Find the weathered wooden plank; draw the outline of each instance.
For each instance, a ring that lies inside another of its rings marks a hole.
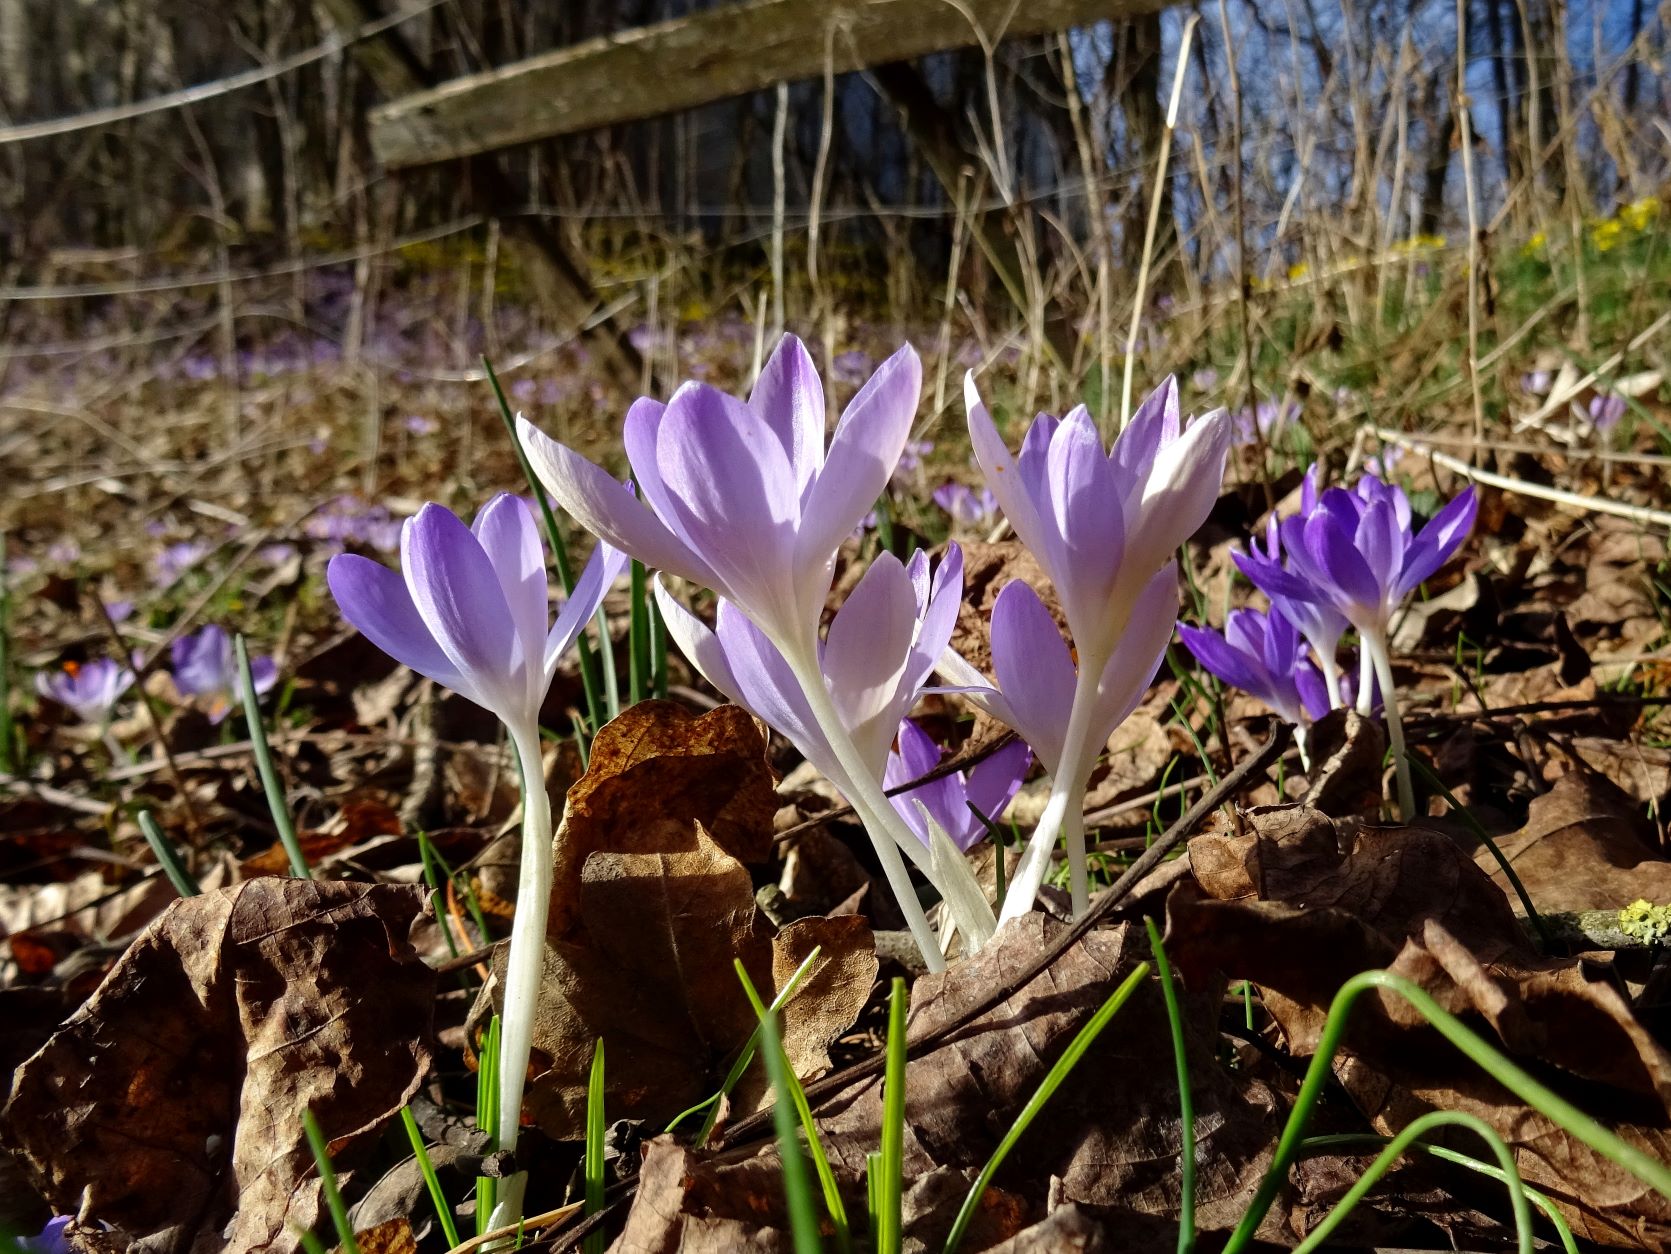
[[[371,116],[371,145],[385,166],[401,167],[476,154],[512,145],[682,110],[785,82],[821,76],[829,59],[837,73],[949,49],[1157,11],[1170,0],[744,0],[729,6],[597,39],[452,82],[381,106]]]

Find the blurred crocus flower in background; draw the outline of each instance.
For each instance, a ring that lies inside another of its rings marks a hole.
[[[1539,396],[1547,395],[1553,382],[1553,373],[1546,369],[1537,369],[1524,374],[1521,379],[1522,389],[1530,395]]]
[[[913,478],[921,471],[925,457],[935,449],[934,441],[924,440],[906,440],[892,477],[896,480]]]
[[[1237,410],[1233,417],[1234,443],[1239,447],[1250,447],[1261,443],[1270,444],[1299,414],[1299,406],[1292,402],[1281,404],[1271,398],[1259,401],[1251,415],[1247,409]]]
[[[132,686],[135,676],[127,668],[110,659],[98,659],[84,663],[65,662],[58,670],[37,672],[35,676],[36,691],[41,696],[68,707],[86,724],[100,726],[107,724],[118,700]]]
[[[1024,741],[1013,740],[964,772],[953,772],[903,792],[891,791],[920,778],[940,766],[943,754],[939,744],[909,717],[899,724],[896,749],[890,750],[883,780],[893,805],[926,846],[930,837],[921,806],[961,851],[968,852],[987,834],[987,823],[998,822],[1023,783],[1031,765],[1032,753]]]
[[[1010,454],[970,376],[964,387],[974,454],[1010,525],[1050,577],[1072,636],[1074,653],[1066,669],[1051,661],[1052,683],[1072,675],[1071,684],[1051,691],[1062,710],[1046,715],[1063,722],[1054,756],[1030,727],[1013,723],[1053,773],[1052,793],[1005,898],[1003,920],[1031,910],[1058,836],[1065,830],[1075,915],[1082,914],[1089,900],[1082,821],[1083,797],[1091,770],[1108,736],[1124,717],[1125,686],[1144,661],[1157,659],[1176,622],[1177,592],[1173,554],[1204,522],[1219,493],[1232,429],[1228,415],[1220,409],[1185,426],[1180,419],[1176,381],[1169,378],[1141,404],[1107,453],[1094,422],[1083,405],[1061,419],[1041,414],[1032,424],[1017,455]],[[1028,698],[1005,680],[998,662],[998,605],[994,604],[994,662],[1001,692],[1011,705]],[[1121,675],[1109,674],[1110,663],[1123,651]]]
[[[195,633],[178,638],[171,644],[171,661],[175,688],[181,695],[197,699],[213,725],[224,720],[239,700],[239,678],[231,636],[222,628],[211,623]],[[270,656],[250,656],[251,681],[258,696],[270,691],[277,682],[276,664]]]
[[[935,489],[931,495],[934,502],[950,516],[955,527],[971,530],[982,530],[991,526],[996,520],[998,513],[998,502],[990,488],[982,487],[978,492],[963,483],[948,482]]]
[[[1614,393],[1599,393],[1588,400],[1587,413],[1591,424],[1596,431],[1604,435],[1609,434],[1625,416],[1629,405],[1624,396]]]
[[[522,780],[523,826],[518,898],[505,977],[497,1147],[514,1152],[531,1047],[552,874],[552,824],[541,750],[538,716],[558,663],[596,613],[627,558],[604,543],[597,546],[553,624],[550,619],[544,549],[531,507],[524,499],[502,492],[481,509],[470,527],[441,505],[427,504],[401,528],[401,568],[398,572],[357,554],[338,554],[327,567],[327,581],[346,620],[396,660],[489,710],[505,724],[516,751]],[[504,1180],[494,1223],[519,1218],[525,1174]]]
[[[185,541],[167,545],[153,560],[154,584],[163,589],[173,584],[188,571],[200,563],[211,551],[211,546],[201,541]]]
[[[68,1215],[51,1218],[37,1236],[21,1238],[19,1242],[21,1249],[29,1254],[70,1254],[71,1247],[65,1231],[72,1220]]]

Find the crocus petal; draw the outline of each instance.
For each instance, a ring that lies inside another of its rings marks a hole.
[[[920,620],[905,669],[905,681],[913,690],[924,684],[933,672],[940,658],[945,652],[955,629],[963,592],[963,554],[960,546],[954,542],[948,545],[935,570],[932,581],[926,593],[914,585]],[[926,566],[926,555],[919,550],[918,555]]]
[[[497,574],[474,534],[453,514],[439,505],[427,504],[402,529],[402,570],[414,603],[438,645],[461,675],[468,676],[482,703],[508,723],[519,725],[537,714],[537,705],[531,710],[528,684],[521,667],[527,664]]]
[[[776,434],[794,473],[797,498],[804,501],[825,460],[825,401],[823,385],[815,365],[800,338],[786,333],[764,366],[747,403]]]
[[[794,540],[800,509],[788,457],[765,423],[745,403],[704,384],[685,384],[675,393],[662,420],[657,445],[657,463],[671,502],[670,525],[705,562],[720,582],[714,586],[774,633],[812,627],[795,598]]]
[[[1014,579],[1001,590],[992,609],[991,648],[998,685],[1015,716],[1010,725],[1028,741],[1048,769],[1054,772],[1063,757],[1067,723],[1075,692],[1077,674],[1074,662],[1057,626],[1031,585]]]
[[[610,588],[631,559],[625,554],[600,540],[574,584],[572,591],[559,612],[556,620],[545,639],[543,653],[543,674],[548,685],[562,655],[570,648],[600,607]]]
[[[969,770],[965,792],[967,803],[990,821],[998,822],[1025,780],[1032,763],[1031,749],[1023,740],[1017,739],[999,749]]]
[[[715,636],[723,650],[738,693],[738,702],[787,738],[812,764],[841,789],[847,782],[836,756],[812,712],[792,668],[775,645],[739,608],[722,599],[716,614]]]
[[[1072,633],[1082,652],[1096,649],[1095,639],[1109,619],[1108,605],[1121,564],[1124,542],[1124,517],[1116,506],[1116,481],[1094,423],[1082,406],[1064,418],[1050,444],[1048,464],[1050,503],[1054,513],[1054,527],[1060,539],[1061,566],[1051,573]],[[1121,624],[1109,624],[1116,633]]]
[[[276,664],[273,658],[265,655],[250,658],[250,667],[252,686],[256,695],[263,695],[275,686],[278,678]]]
[[[1175,376],[1170,375],[1145,398],[1115,441],[1110,456],[1111,467],[1122,488],[1122,495],[1147,478],[1163,450],[1178,440],[1180,433],[1180,415],[1178,389]]]
[[[921,364],[916,352],[907,344],[882,363],[845,408],[831,440],[828,454],[806,501],[794,555],[802,570],[821,570],[884,492],[903,451],[920,398]],[[814,594],[821,600],[829,585],[826,578]]]
[[[1177,620],[1178,590],[1177,562],[1169,561],[1141,590],[1132,609],[1128,627],[1097,681],[1095,737],[1099,743],[1107,740],[1143,698],[1162,662]]]
[[[1264,674],[1253,666],[1249,658],[1222,634],[1210,628],[1181,624],[1177,629],[1185,646],[1201,666],[1225,683],[1264,699],[1266,686]]]
[[[658,574],[654,582],[654,592],[670,637],[684,655],[704,678],[734,703],[747,706],[723,648],[714,632],[693,613],[669,594]]]
[[[623,424],[623,442],[638,495],[664,523],[674,518],[671,499],[663,482],[657,460],[657,443],[666,405],[649,397],[641,397],[630,406]]]
[[[539,480],[565,510],[588,531],[654,569],[666,571],[707,587],[720,587],[711,568],[625,487],[600,467],[546,436],[520,416],[517,421],[518,438]]]
[[[966,375],[964,387],[968,427],[973,451],[987,483],[1018,537],[1046,567],[1046,574],[1055,575],[1048,565],[1054,551],[1053,532],[1040,515],[1038,500],[1028,490],[1017,463],[998,432],[990,413],[982,403],[971,372]]]
[[[1195,420],[1179,438],[1160,450],[1138,497],[1128,496],[1125,501],[1126,545],[1122,576],[1146,581],[1204,523],[1218,497],[1233,428],[1226,410],[1219,410]]]
[[[520,645],[520,656],[530,663],[520,668],[524,677],[544,690],[543,656],[548,627],[548,587],[543,548],[535,519],[527,503],[508,493],[499,493],[479,511],[471,529],[498,578]]]
[[[1445,564],[1471,531],[1476,519],[1478,504],[1474,488],[1470,486],[1443,508],[1415,537],[1406,554],[1404,567],[1394,587],[1394,601],[1399,602]]]
[[[893,555],[884,553],[870,566],[829,625],[821,665],[843,722],[868,765],[879,776],[885,763],[887,750],[899,724],[899,715],[887,716],[902,696],[904,672],[918,624],[916,595],[905,567]]]
[[[925,694],[933,693],[962,695],[978,708],[1011,729],[1017,728],[1017,719],[1013,708],[1003,693],[956,651],[948,648],[937,658],[935,670],[950,683],[923,689]]]
[[[1308,658],[1300,662],[1293,673],[1293,677],[1301,708],[1305,715],[1314,720],[1324,717],[1332,707],[1326,684],[1320,671]]]
[[[938,743],[912,719],[907,718],[900,723],[897,736],[898,746],[897,753],[890,755],[890,759],[897,759],[904,773],[901,778],[888,786],[919,778],[936,768],[942,760],[942,750]]]
[[[1339,608],[1359,627],[1378,618],[1381,610],[1383,591],[1370,568],[1356,547],[1354,531],[1343,530],[1334,517],[1322,508],[1305,521],[1304,548],[1326,582],[1337,594]]]
[[[381,650],[410,669],[474,701],[481,702],[474,689],[439,646],[419,612],[400,573],[358,554],[341,554],[332,558],[327,568],[327,583],[345,619]]]
[[[1355,535],[1355,546],[1374,578],[1383,600],[1388,599],[1404,564],[1404,535],[1399,526],[1393,504],[1386,496],[1370,503],[1361,514]]]

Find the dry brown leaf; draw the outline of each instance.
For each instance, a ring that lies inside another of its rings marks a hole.
[[[435,976],[411,951],[406,937],[426,898],[421,888],[263,877],[225,890],[175,902],[136,940],[91,999],[20,1069],[1,1120],[36,1172],[43,1191],[61,1212],[81,1209],[118,1229],[134,1250],[285,1253],[298,1247],[295,1228],[311,1229],[319,1216],[318,1182],[299,1116],[311,1107],[339,1159],[375,1135],[415,1092],[430,1062],[428,1040]]]
[[[732,964],[739,958],[762,993],[778,986],[816,944],[823,947],[818,965],[784,1011],[784,1035],[796,1073],[808,1076],[828,1065],[827,1046],[857,1018],[877,967],[869,925],[859,918],[799,920],[771,939],[755,907],[750,877],[740,863],[716,845],[700,825],[693,825],[694,847],[671,852],[593,853],[584,866],[573,939],[548,942],[533,1046],[550,1064],[529,1081],[527,1110],[542,1128],[558,1139],[574,1139],[583,1133],[587,1079],[594,1042],[601,1037],[607,1045],[608,1108],[613,1116],[663,1122],[716,1090],[729,1062],[754,1029],[755,1019]],[[755,1101],[740,1092],[738,1108],[751,1109]],[[494,956],[501,981],[505,949]]]
[[[1658,856],[1649,844],[1651,832],[1632,800],[1611,782],[1580,767],[1559,778],[1549,792],[1532,799],[1526,824],[1518,833],[1497,838],[1497,846],[1511,864],[1538,910],[1554,912],[1621,908],[1642,897],[1657,903],[1671,902],[1671,863]],[[1474,859],[1506,893],[1511,891],[1495,859],[1483,848]]]
[[[1579,961],[1541,959],[1527,944],[1500,891],[1443,834],[1417,829],[1340,829],[1314,812],[1291,808],[1245,814],[1246,834],[1198,836],[1189,849],[1200,887],[1185,884],[1169,899],[1169,950],[1188,979],[1218,974],[1252,980],[1295,1054],[1314,1053],[1330,1002],[1343,981],[1360,971],[1388,966],[1418,983],[1451,1012],[1483,1020],[1502,1047],[1626,1139],[1662,1160],[1671,1149],[1671,1058],[1638,1022],[1612,984]],[[1580,1144],[1512,1097],[1429,1028],[1402,999],[1378,995],[1361,1007],[1335,1073],[1379,1131],[1391,1134],[1430,1109],[1469,1110],[1487,1121],[1515,1148],[1522,1175],[1557,1199],[1580,1236],[1606,1244],[1658,1249],[1671,1242],[1671,1199],[1664,1199]]]
[[[554,940],[568,938],[577,923],[576,904],[583,867],[593,853],[669,852],[694,848],[694,824],[701,824],[717,847],[742,862],[763,862],[770,854],[777,800],[763,737],[751,716],[739,707],[727,704],[698,717],[673,702],[646,700],[624,711],[601,730],[593,742],[586,772],[569,790],[555,846],[555,870],[548,933]]]
[[[767,1154],[732,1165],[708,1164],[666,1135],[646,1145],[635,1198],[624,1229],[611,1248],[612,1254],[730,1254],[734,1251],[756,1251],[760,1254],[790,1254],[795,1246],[788,1232],[781,1174],[775,1155]]]

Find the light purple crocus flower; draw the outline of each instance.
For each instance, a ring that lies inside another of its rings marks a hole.
[[[22,1249],[31,1254],[68,1254],[71,1248],[66,1234],[66,1230],[71,1221],[71,1216],[53,1216],[36,1236],[21,1238],[20,1242]]]
[[[1591,424],[1598,433],[1608,436],[1623,418],[1628,408],[1628,404],[1624,396],[1613,393],[1599,393],[1588,400],[1587,411]]]
[[[552,825],[539,736],[539,713],[559,660],[591,620],[627,559],[625,554],[600,543],[552,625],[550,621],[544,551],[532,509],[524,499],[502,492],[483,507],[470,527],[441,505],[427,504],[402,527],[400,573],[355,553],[335,556],[326,570],[329,585],[347,621],[398,661],[489,710],[504,723],[515,748],[523,783],[523,828],[518,897],[504,982],[497,1145],[515,1150],[538,996],[552,869]],[[525,1175],[506,1180],[493,1220],[519,1217]]]
[[[1261,443],[1270,444],[1298,415],[1298,406],[1290,403],[1280,405],[1275,400],[1266,399],[1258,402],[1252,414],[1245,409],[1238,410],[1233,417],[1234,441],[1237,447],[1250,447]]]
[[[39,695],[68,707],[85,723],[99,727],[108,722],[115,704],[134,682],[133,673],[113,660],[101,658],[87,663],[64,663],[61,669],[52,672],[40,671],[35,674],[35,686]]]
[[[713,683],[778,727],[842,788],[866,827],[886,875],[931,969],[944,964],[900,855],[921,857],[922,845],[888,805],[879,782],[888,744],[905,710],[897,710],[873,753],[840,702],[862,698],[843,694],[853,676],[826,683],[825,660],[836,647],[818,632],[839,549],[883,492],[906,444],[920,394],[921,366],[909,345],[883,363],[848,403],[826,448],[824,389],[801,341],[786,335],[773,352],[746,403],[701,383],[686,383],[665,404],[643,397],[627,413],[623,439],[638,491],[635,497],[602,469],[518,418],[518,436],[539,478],[563,507],[593,533],[648,565],[712,589],[723,599],[715,635],[689,628],[677,639]],[[898,574],[879,573],[876,586],[833,634],[864,640],[873,656],[854,662],[855,674],[895,674],[910,664],[902,652],[883,653],[876,640],[899,646],[907,609]],[[944,871],[923,867],[957,911],[973,909],[964,892],[975,881],[960,858]],[[973,947],[983,939],[978,911],[960,924]],[[873,602],[886,621],[868,622],[862,607]],[[671,624],[679,615],[662,591],[663,609]]]
[[[211,548],[207,543],[199,541],[183,541],[166,546],[153,560],[154,581],[157,586],[163,588],[170,586],[211,552]]]
[[[211,623],[196,633],[177,638],[171,645],[171,660],[175,687],[181,695],[200,699],[211,724],[218,724],[226,718],[239,698],[239,679],[232,639],[222,627]],[[270,691],[277,681],[276,664],[270,656],[250,656],[251,681],[257,696]]]
[[[948,482],[935,489],[931,495],[934,502],[951,517],[954,526],[971,530],[981,530],[991,526],[999,513],[997,499],[990,488],[982,487],[978,493],[963,483]]]
[[[1281,612],[1241,609],[1230,612],[1223,633],[1206,627],[1179,625],[1180,637],[1199,663],[1219,679],[1260,699],[1287,722],[1302,728],[1307,722],[1321,717],[1338,703],[1330,694],[1319,669],[1305,654],[1305,644],[1298,630]]]
[[[896,749],[890,750],[883,780],[893,806],[927,847],[930,842],[928,819],[934,821],[960,851],[970,851],[987,833],[987,822],[997,823],[1024,782],[1033,757],[1027,744],[1016,738],[964,772],[954,772],[897,794],[893,790],[920,778],[939,767],[943,756],[940,746],[914,720],[907,718],[899,726]]]
[[[1072,683],[1061,693],[1060,751],[1054,759],[1030,728],[1013,723],[1053,772],[1053,792],[1005,898],[1003,920],[1031,909],[1058,834],[1065,829],[1075,914],[1082,914],[1089,900],[1081,814],[1084,789],[1095,761],[1117,721],[1102,731],[1111,708],[1106,667],[1122,651],[1129,627],[1140,641],[1169,639],[1176,617],[1176,582],[1171,556],[1205,520],[1219,492],[1233,426],[1222,408],[1184,426],[1180,420],[1176,380],[1169,378],[1142,403],[1108,453],[1087,410],[1081,405],[1062,419],[1038,415],[1016,455],[1011,456],[970,376],[964,382],[969,428],[975,456],[1008,521],[1051,579],[1072,636],[1077,665]],[[1013,706],[1019,696],[1000,676],[1000,688]],[[960,684],[955,660],[942,670]],[[1162,570],[1172,572],[1163,589],[1154,583]]]

